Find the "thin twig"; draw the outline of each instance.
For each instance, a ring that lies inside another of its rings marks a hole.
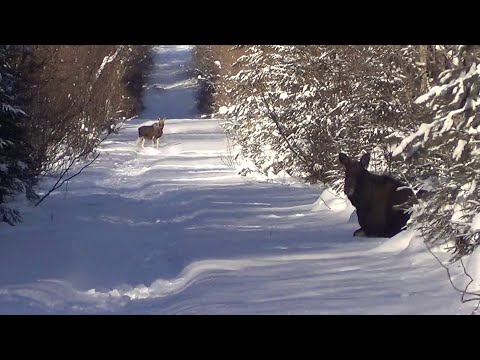
[[[310,161],[308,161],[308,157],[305,155],[301,149],[296,150],[290,142],[285,134],[285,132],[283,128],[278,121],[278,116],[275,112],[270,106],[270,105],[264,95],[263,94],[262,99],[264,104],[267,109],[267,111],[269,114],[270,119],[274,122],[280,134],[284,140],[291,151],[304,162],[307,167],[312,169],[313,171],[313,167]]]
[[[443,263],[433,252],[426,242],[425,240],[424,243],[428,250],[432,255],[446,271],[448,276],[449,281],[454,289],[455,290],[461,293],[462,293],[462,300],[461,298],[462,303],[464,303],[472,301],[480,301],[480,294],[467,291],[466,289],[463,290],[459,288],[454,284],[451,276],[450,269],[446,266]],[[465,300],[464,297],[465,294],[470,295],[478,297],[474,298]],[[470,285],[470,283],[466,286]]]
[[[328,205],[325,201],[321,196],[320,194],[319,197],[325,205],[325,207],[326,205],[328,209],[331,210],[331,207],[329,206]]]
[[[289,141],[287,136],[286,136],[283,128],[278,121],[278,116],[275,112],[270,106],[264,95],[262,99],[266,107],[269,114],[270,119],[274,122],[280,134],[290,149],[297,157],[301,158],[307,167],[313,170],[312,162],[308,161],[308,157],[305,155],[301,149],[299,149],[296,151]],[[319,197],[328,209],[331,210],[331,208],[321,196],[320,194]]]
[[[78,172],[71,176],[63,180],[64,177],[75,163],[86,154],[83,152],[76,156],[62,173],[53,186],[34,206],[38,206],[47,197],[54,191],[62,186],[66,182],[78,175],[87,167],[91,165],[100,155],[99,153],[88,163],[81,168]],[[109,131],[99,142],[96,146],[97,147],[105,141],[114,131]],[[124,119],[123,121],[119,122],[119,128],[123,127],[127,121],[131,120],[137,116],[133,116],[128,119]]]
[[[469,292],[467,292],[468,288],[474,281],[473,277],[468,273],[462,259],[460,259],[460,262],[462,266],[464,273],[470,280],[470,281],[466,286],[462,296],[462,302],[464,302],[465,293],[466,294],[473,294]],[[479,305],[480,303],[480,293],[473,293],[476,296],[478,296],[478,298],[472,300],[479,300]]]
[[[443,264],[439,257],[435,255],[428,244],[424,233],[421,227],[420,230],[423,240],[424,244],[430,253],[440,265],[440,266],[444,268],[447,273],[448,279],[453,289],[461,293],[462,293],[461,302],[465,303],[473,301],[478,301],[477,307],[473,310],[472,315],[476,312],[480,306],[480,293],[476,292],[472,292],[468,291],[468,288],[474,281],[473,277],[468,273],[462,259],[460,261],[464,273],[470,280],[463,290],[459,288],[454,284],[449,268]],[[425,204],[421,203],[418,198],[412,186],[408,181],[405,176],[403,176],[407,184],[411,189],[418,203],[425,209]],[[465,299],[465,295],[469,295],[473,297],[469,299]]]
[[[83,170],[94,162],[100,155],[100,153],[97,153],[93,160],[92,160],[81,168],[78,172],[69,177],[65,179],[59,184],[60,179],[61,179],[70,168],[66,169],[65,171],[55,185],[34,205],[37,206],[47,197],[54,191],[59,188],[66,182],[70,180],[80,174]]]

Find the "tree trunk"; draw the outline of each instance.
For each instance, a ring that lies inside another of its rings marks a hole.
[[[423,94],[427,92],[428,88],[428,64],[429,52],[428,45],[420,45],[419,54],[420,52],[420,61],[423,65],[424,66],[424,70],[421,77],[421,83],[420,92]]]

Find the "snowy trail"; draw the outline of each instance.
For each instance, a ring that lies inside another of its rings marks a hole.
[[[149,81],[145,97],[146,111],[102,145],[100,158],[64,189],[53,194],[38,208],[25,208],[25,222],[14,228],[0,224],[0,313],[41,313],[228,314],[469,314],[472,308],[460,303],[459,296],[450,286],[444,272],[410,231],[391,239],[352,238],[352,233],[359,225],[349,219],[352,209],[341,200],[325,199],[337,207],[332,211],[318,201],[318,189],[261,182],[239,176],[222,159],[228,155],[227,143],[217,120],[197,118],[195,107],[195,82],[188,74],[190,46],[157,46],[155,50],[156,64]],[[157,150],[148,141],[143,149],[136,145],[137,128],[143,124],[150,124],[159,116],[167,117],[164,135]]]

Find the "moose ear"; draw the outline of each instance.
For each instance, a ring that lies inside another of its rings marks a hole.
[[[349,163],[349,159],[347,155],[343,153],[340,153],[339,155],[339,159],[340,163],[344,165],[345,167]]]
[[[366,169],[367,169],[370,161],[370,153],[366,153],[361,157],[360,161],[361,165]]]

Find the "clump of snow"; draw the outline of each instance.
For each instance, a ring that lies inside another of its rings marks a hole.
[[[254,164],[252,160],[240,157],[236,160],[238,161],[238,165],[236,170],[238,174],[242,175],[246,175],[252,173],[257,173],[258,169],[256,165]],[[266,179],[266,176],[262,174],[258,174],[261,175],[262,179]]]
[[[480,213],[478,213],[473,217],[471,225],[471,231],[474,232],[479,232],[480,230]]]
[[[119,46],[115,52],[115,53],[109,56],[104,57],[102,63],[97,71],[96,75],[96,79],[98,79],[104,68],[106,64],[110,63],[110,62],[114,61],[118,54],[121,50],[123,47],[124,46]]]
[[[410,247],[410,251],[418,249],[419,244],[425,249],[423,242],[417,235],[415,231],[411,230],[405,230],[392,237],[388,239],[376,248],[375,250],[379,252],[400,252],[406,250]],[[415,239],[420,239],[420,243],[418,241],[414,242],[411,241]]]
[[[266,173],[263,172],[254,164],[252,160],[243,158],[239,156],[236,159],[238,164],[236,169],[237,173],[248,178],[248,179],[257,181],[262,182],[274,183],[279,184],[302,188],[309,186],[299,177],[290,175],[284,170],[275,173],[270,167]]]
[[[351,224],[352,223],[358,224],[358,217],[356,209],[352,211],[349,217],[348,222],[349,223]]]

